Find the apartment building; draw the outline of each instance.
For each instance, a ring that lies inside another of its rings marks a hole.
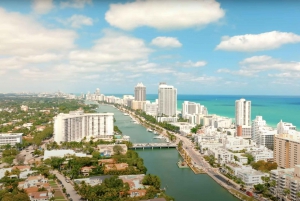
[[[292,134],[276,134],[274,137],[274,159],[278,166],[282,168],[294,168],[296,164],[297,165],[300,164],[300,132],[295,132]]]
[[[300,192],[300,165],[295,165],[295,167],[293,168],[281,169],[271,170],[270,175],[270,179],[271,181],[275,181],[275,187],[271,187],[270,189],[271,191],[275,196],[280,198],[286,200],[285,198],[287,198],[292,201],[297,201],[299,200],[298,195],[299,190]],[[287,189],[291,190],[289,194],[285,195],[284,192]]]
[[[73,141],[81,141],[84,137],[88,140],[93,139],[100,139],[109,140],[113,138],[113,126],[114,128],[113,119],[113,113],[83,113],[83,111],[73,111],[68,114],[64,114],[62,113],[57,115],[54,119],[54,139],[57,143]]]

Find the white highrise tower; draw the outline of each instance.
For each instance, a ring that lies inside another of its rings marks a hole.
[[[176,116],[177,106],[177,89],[173,87],[175,86],[166,85],[166,83],[161,83],[159,84],[158,93],[158,115],[160,116],[164,115],[169,116]]]
[[[246,138],[251,138],[251,101],[247,101],[244,99],[239,99],[241,100],[236,100],[235,105],[235,112],[236,130],[236,136],[240,136]]]
[[[135,94],[134,98],[135,96],[135,101],[146,101],[146,88],[142,83],[138,83],[135,87]]]
[[[100,95],[100,90],[101,89],[97,88],[95,93],[96,95]]]

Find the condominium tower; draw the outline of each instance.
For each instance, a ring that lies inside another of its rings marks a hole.
[[[161,116],[165,115],[168,116],[176,116],[177,106],[177,89],[172,86],[168,85],[165,83],[161,83],[159,84],[158,93],[158,115]]]
[[[142,83],[138,83],[135,87],[135,93],[134,95],[135,101],[146,101],[146,88]]]
[[[235,112],[236,130],[236,136],[240,136],[246,138],[251,138],[251,101],[247,101],[244,99],[239,99],[241,100],[236,100],[235,105]]]
[[[83,113],[83,111],[73,111],[68,114],[61,113],[54,117],[54,139],[57,143],[75,141],[81,141],[84,137],[88,140],[95,139],[100,139],[109,140],[113,138],[113,113]]]

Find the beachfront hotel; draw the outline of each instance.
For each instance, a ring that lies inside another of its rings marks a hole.
[[[159,84],[158,93],[158,115],[161,116],[165,115],[168,116],[176,116],[177,106],[177,89],[173,87],[175,86],[168,85],[165,83],[163,82]]]
[[[235,112],[236,130],[236,136],[239,136],[245,138],[251,138],[251,101],[247,101],[244,99],[239,99],[241,100],[236,100],[235,105]]]
[[[14,146],[18,143],[22,143],[22,137],[23,133],[0,133],[0,146],[6,145],[8,144],[12,146]]]
[[[75,141],[81,141],[84,137],[88,140],[94,139],[98,139],[109,140],[113,138],[113,129],[114,125],[113,120],[113,113],[85,113],[80,110],[76,111],[72,111],[68,114],[61,113],[54,117],[54,139],[57,143]]]
[[[135,87],[134,94],[135,101],[146,101],[146,88],[142,83],[138,83]]]

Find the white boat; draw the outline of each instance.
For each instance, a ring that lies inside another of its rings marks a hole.
[[[159,133],[155,131],[154,132],[155,135],[159,135]]]
[[[125,113],[124,112],[124,116],[129,116],[129,114]]]
[[[164,136],[160,135],[158,136],[152,137],[155,139],[164,139]]]
[[[132,122],[135,124],[139,124],[140,123],[136,121]]]
[[[148,128],[147,130],[148,132],[152,132],[154,131]]]

